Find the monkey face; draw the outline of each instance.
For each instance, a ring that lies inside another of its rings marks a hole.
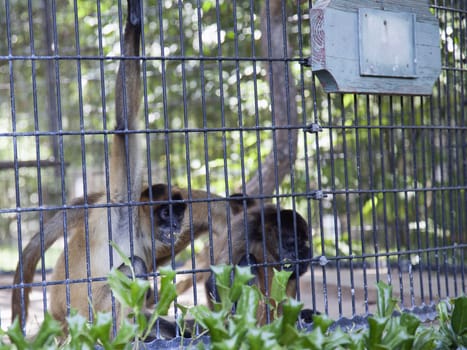
[[[291,210],[281,210],[280,214],[281,222],[281,231],[280,229],[281,241],[282,245],[278,251],[277,257],[281,258],[281,269],[285,270],[292,271],[291,279],[296,279],[307,271],[308,265],[307,261],[311,256],[308,237],[308,227],[306,222],[301,215]]]
[[[176,237],[181,231],[182,224],[186,207],[186,203],[177,203],[172,205],[168,204],[164,204],[160,205],[154,210],[155,216],[157,222],[158,230],[158,238],[162,243],[166,244],[170,244],[172,241],[172,237]],[[181,195],[174,195],[172,199],[177,200],[182,200]]]
[[[153,201],[169,201],[171,202],[156,204],[149,206],[153,213],[155,238],[165,245],[170,245],[181,231],[185,212],[187,205],[181,201],[183,201],[183,197],[177,188],[173,187],[172,190],[171,196],[169,196],[167,184],[156,184],[152,186],[151,191]],[[148,187],[146,190],[142,192],[141,201],[149,201],[150,195]],[[149,220],[150,216],[147,207],[143,207]]]
[[[283,209],[278,213],[277,207],[270,205],[263,208],[257,207],[249,211],[248,231],[248,236],[251,243],[250,252],[254,254],[258,261],[263,261],[268,264],[272,264],[276,269],[292,271],[291,279],[296,279],[300,276],[305,273],[308,267],[308,261],[311,255],[308,237],[308,226],[304,218],[293,210]],[[263,245],[263,232],[267,238]],[[265,253],[263,249],[264,245],[266,249]]]
[[[233,263],[240,265],[252,265],[252,272],[255,276],[255,283],[264,293],[271,288],[273,269],[292,271],[289,284],[292,295],[297,279],[307,271],[311,254],[308,237],[308,226],[304,218],[293,210],[282,209],[278,212],[277,206],[268,205],[263,207],[258,206],[249,210],[247,227],[249,243],[247,253],[244,231],[245,225],[242,216],[238,217],[233,225],[237,233],[233,251]]]

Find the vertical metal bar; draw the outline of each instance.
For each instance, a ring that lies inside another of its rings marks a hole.
[[[467,105],[467,100],[465,83],[467,80],[467,65],[465,60],[460,60],[460,102],[461,106],[459,111],[460,117],[460,121],[459,123],[462,128],[460,136],[460,142],[459,146],[462,146],[462,151],[460,156],[462,167],[462,175],[458,181],[462,184],[467,184],[467,162],[463,161],[463,160],[467,159],[467,147],[463,142],[466,138],[466,122],[465,117]],[[461,281],[461,285],[460,292],[464,294],[467,292],[466,286],[467,274],[464,262],[466,261],[466,249],[461,247],[459,254]],[[459,234],[463,233],[467,228],[467,191],[464,189],[462,198],[460,199],[463,204],[458,212],[463,214],[460,221]],[[465,21],[459,21],[459,46],[460,52],[467,52],[467,26]],[[459,6],[464,18],[467,16],[467,2],[461,0]],[[460,242],[466,243],[460,235]]]
[[[223,68],[223,61],[219,58],[218,63],[219,95],[219,99],[221,116],[221,125],[222,129],[226,128],[224,87]],[[230,195],[230,189],[227,156],[228,152],[227,149],[227,144],[226,131],[222,130],[222,147],[224,157],[223,161],[224,167],[224,183],[227,197]],[[217,53],[220,58],[223,56],[222,46],[221,29],[220,1],[216,0],[216,15],[217,37]],[[226,239],[228,243],[228,253],[230,262],[232,258],[232,236],[230,210],[230,204],[226,202],[227,226],[226,231],[227,235]],[[254,77],[253,81],[254,85],[255,101],[255,105],[256,117],[257,115],[257,92],[256,69],[256,63],[254,60],[253,65],[253,73]],[[254,22],[253,20],[254,16],[253,12],[254,8],[253,2],[250,0],[250,17],[252,32],[254,34]],[[252,36],[252,42],[251,44],[253,56],[255,57],[254,36]],[[243,137],[240,137],[240,142],[243,143]],[[242,181],[242,186],[245,187],[245,181]],[[241,161],[243,161],[243,157],[241,157]]]
[[[437,134],[441,134],[441,130],[433,128],[431,134],[431,176],[436,187],[438,183],[438,177],[437,173],[438,169],[438,164],[436,160],[436,155],[441,151],[439,145],[437,145]],[[440,215],[437,210],[438,204],[438,195],[443,193],[440,191],[434,191],[432,204],[433,212],[433,245],[435,248],[439,248],[438,239],[438,228]],[[439,80],[437,84],[438,97],[436,102],[432,100],[430,102],[430,122],[433,126],[437,125],[438,121],[435,116],[440,111],[435,111],[436,105],[439,105],[441,100],[441,84]],[[435,253],[436,278],[437,290],[437,295],[443,295],[441,291],[441,287],[440,274],[441,276],[440,260],[441,250],[436,250]]]
[[[440,119],[439,121],[442,125],[446,121],[442,118],[446,113],[450,115],[449,102],[449,95],[448,87],[450,84],[450,74],[448,69],[445,69],[445,73],[446,83],[440,93],[439,113]],[[442,214],[441,218],[442,222],[441,228],[442,235],[441,240],[443,248],[447,245],[447,234],[446,230],[448,225],[446,215],[446,203],[445,199],[446,195],[446,190],[441,190],[441,202]],[[446,185],[445,178],[449,174],[445,174],[445,169],[450,168],[450,164],[445,165],[443,156],[444,152],[444,146],[442,129],[439,134],[440,164],[439,166],[440,170],[440,181],[443,187]],[[446,290],[446,296],[450,295],[448,279],[448,252],[444,248],[441,253],[443,258],[443,262],[444,282]],[[445,67],[449,67],[449,54],[447,50],[447,45],[443,45],[444,63]],[[447,11],[445,8],[443,17],[444,23],[448,23]],[[451,157],[448,153],[448,159],[448,164]],[[449,130],[445,132],[450,136],[450,132]],[[442,95],[443,91],[445,95]]]
[[[422,167],[421,168],[421,182],[423,189],[423,208],[425,228],[424,229],[425,232],[424,239],[425,240],[420,248],[423,250],[424,247],[427,250],[425,263],[423,257],[420,258],[420,269],[421,267],[420,276],[424,268],[426,270],[428,289],[428,300],[433,302],[433,296],[431,276],[432,274],[431,259],[431,255],[428,250],[430,247],[430,241],[429,236],[431,227],[431,223],[429,219],[428,202],[428,196],[429,192],[427,176],[428,172],[427,155],[426,145],[429,138],[430,131],[427,129],[423,129],[423,136],[421,139],[421,153],[420,151]],[[421,111],[420,120],[420,124],[424,126],[427,124],[425,120],[425,98],[421,98],[420,111]],[[423,297],[422,302],[426,301]],[[422,256],[422,253],[418,254]]]
[[[15,201],[16,211],[15,209],[17,224],[17,245],[19,258],[20,280],[20,284],[24,283],[23,265],[22,246],[22,230],[21,199],[19,185],[20,178],[19,173],[18,159],[17,130],[17,119],[16,110],[15,89],[14,66],[12,56],[13,56],[12,35],[12,31],[10,19],[10,4],[9,0],[5,0],[6,27],[8,54],[9,58],[8,61],[10,100],[11,112],[12,134],[13,156],[15,190]],[[21,300],[23,305],[25,305],[24,300],[24,287],[20,286],[21,290]],[[21,313],[21,318],[25,320],[25,307],[23,306]],[[24,334],[24,325],[23,323],[22,328]]]
[[[401,249],[402,245],[401,240],[401,228],[399,216],[399,202],[398,191],[399,187],[398,183],[397,160],[398,151],[396,148],[396,129],[391,127],[390,134],[390,164],[392,164],[392,188],[394,189],[393,196],[395,217],[394,232],[396,242],[397,260],[397,264],[399,283],[399,291],[402,305],[403,303],[403,298],[404,284],[402,274],[402,258]],[[396,125],[396,115],[394,103],[394,99],[391,95],[389,98],[389,117],[390,125]]]
[[[370,96],[366,95],[365,107],[366,113],[367,131],[367,135],[368,161],[369,187],[371,199],[372,225],[372,230],[373,246],[375,257],[375,262],[376,280],[379,281],[380,280],[379,271],[379,245],[377,235],[378,229],[376,213],[376,204],[375,199],[376,191],[376,186],[374,176],[374,167],[373,163],[374,159],[373,151],[372,132],[372,118],[370,110],[371,104]]]
[[[83,192],[84,204],[88,203],[87,173],[86,148],[85,135],[86,135],[84,119],[83,104],[82,78],[81,69],[81,60],[80,58],[81,54],[80,43],[79,28],[78,7],[77,0],[74,0],[74,16],[75,46],[75,51],[77,58],[76,64],[77,68],[78,102],[79,117],[80,123],[80,134],[81,156],[82,165],[83,187]],[[93,321],[94,314],[92,306],[92,301],[93,297],[92,292],[92,284],[91,279],[92,275],[91,266],[90,240],[89,235],[88,210],[85,210],[84,220],[85,238],[85,257],[86,265],[87,287],[88,298],[91,301],[88,306],[88,314],[89,320]],[[101,278],[105,276],[97,276]]]
[[[449,175],[450,185],[450,237],[449,244],[453,245],[463,241],[460,236],[461,228],[461,222],[460,217],[462,212],[461,209],[460,192],[452,188],[460,183],[461,175],[460,171],[461,167],[459,162],[465,161],[459,157],[459,147],[462,141],[459,137],[459,131],[457,127],[459,124],[459,103],[457,90],[459,85],[458,77],[457,62],[463,59],[457,59],[454,54],[451,73],[452,75],[452,85],[447,87],[451,94],[451,98],[448,99],[450,105],[449,109],[453,112],[448,114],[448,125],[455,125],[456,127],[452,132],[454,135],[449,136],[449,143],[448,154],[452,157],[449,165],[453,168]],[[457,276],[458,270],[457,250],[455,247],[451,250],[452,258],[452,268],[454,295],[458,295],[459,289]],[[455,9],[451,15],[451,26],[453,30],[453,38],[459,38],[458,29],[455,19],[461,22],[457,7],[451,0],[451,8]]]
[[[34,129],[36,134],[35,138],[36,156],[37,189],[38,193],[38,204],[41,209],[43,207],[43,202],[42,181],[40,165],[41,160],[40,143],[40,138],[37,134],[40,129],[39,125],[38,110],[37,87],[37,81],[36,76],[37,72],[36,67],[36,61],[31,58],[31,72],[32,82],[33,104]],[[47,289],[45,284],[46,280],[45,255],[44,238],[41,233],[40,241],[41,257],[42,255],[41,264],[41,277],[43,284],[42,288],[43,304],[43,312],[45,313],[47,309]],[[35,42],[33,21],[32,2],[29,0],[28,5],[29,39],[30,41],[30,53],[31,57],[36,56]],[[39,214],[39,232],[43,232],[44,222],[44,212],[40,209]]]
[[[410,152],[412,155],[412,174],[414,190],[413,198],[414,208],[415,229],[416,239],[413,245],[416,245],[418,250],[421,249],[420,215],[419,210],[419,183],[418,166],[417,143],[419,139],[418,133],[422,131],[417,130],[415,99],[414,97],[410,97],[410,109],[412,129],[411,132],[411,144],[412,148]],[[420,254],[418,251],[414,256],[419,259],[416,263],[419,277],[420,287],[420,293],[422,300],[424,299],[423,276],[423,266],[420,259]],[[416,306],[415,297],[415,293],[414,289],[411,289],[411,296],[412,306]],[[409,226],[409,237],[413,237],[412,232],[415,231]],[[409,261],[411,268],[415,264],[411,261]]]
[[[107,115],[107,107],[106,98],[105,79],[104,56],[103,41],[102,22],[101,1],[97,0],[96,4],[97,18],[98,47],[99,65],[101,98],[102,116],[103,139],[104,153],[104,182],[106,203],[110,203],[110,180],[109,147],[108,134],[105,132],[108,130]],[[106,211],[107,215],[108,235],[108,240],[113,242],[112,230],[111,207],[107,206]],[[112,302],[112,317],[115,321],[117,318],[115,299],[112,294],[111,304]],[[113,249],[110,244],[108,248],[109,254],[109,266],[113,266]],[[117,330],[116,322],[113,322],[112,329],[113,334],[116,334]],[[84,213],[86,220],[88,219],[89,211],[85,206]]]
[[[182,59],[181,63],[182,83],[183,113],[183,120],[185,129],[189,128],[188,110],[187,99],[188,98],[187,91],[187,86],[186,82],[187,78],[186,71],[186,62],[184,59],[186,54],[184,41],[185,39],[184,30],[181,29],[179,33],[180,49]],[[195,271],[196,267],[195,250],[193,230],[193,211],[191,203],[187,203],[188,208],[191,236],[190,235],[191,260],[191,264],[193,272],[192,274],[193,292],[193,297],[194,305],[198,305],[198,286],[196,280],[196,273]],[[192,179],[191,170],[190,137],[190,132],[186,131],[184,133],[185,147],[187,178],[187,185],[189,197],[192,189],[191,184]],[[183,1],[178,0],[178,11],[179,27],[183,29]],[[187,198],[191,200],[191,197]],[[196,331],[199,332],[198,328]]]
[[[170,150],[170,140],[168,131],[170,130],[170,124],[168,108],[166,64],[167,65],[165,49],[165,39],[163,23],[163,11],[162,2],[158,1],[157,12],[159,23],[159,35],[161,54],[161,70],[162,92],[164,127],[164,145],[166,161],[166,172],[168,191],[168,202],[171,203],[172,199],[172,174]],[[175,269],[175,238],[173,234],[170,235],[174,238],[171,241],[171,265],[172,269]],[[174,306],[174,317],[177,318],[178,312],[176,305],[178,299],[175,299]],[[173,217],[172,206],[169,206],[170,217]],[[176,276],[173,282],[176,283]]]
[[[365,257],[366,253],[365,236],[364,227],[363,204],[362,196],[363,196],[362,184],[363,182],[361,152],[359,130],[360,125],[358,111],[358,96],[354,94],[354,103],[353,107],[354,111],[355,133],[356,135],[355,139],[356,154],[357,178],[358,190],[358,204],[360,231],[360,240],[362,251],[362,263],[364,298],[364,307],[365,313],[369,313],[368,296],[368,291],[367,270],[366,259]]]
[[[344,106],[344,94],[341,97],[341,116],[342,138],[342,151],[344,156],[343,159],[344,180],[345,200],[346,218],[348,237],[348,252],[350,259],[349,260],[349,267],[351,295],[351,304],[352,316],[356,316],[355,282],[354,277],[354,259],[351,258],[354,254],[353,253],[352,224],[352,220],[350,202],[350,196],[349,192],[350,188],[349,181],[349,172],[348,155],[350,151],[347,147],[347,130],[345,121],[347,116]]]
[[[317,98],[316,75],[312,73],[311,78],[311,96],[312,104],[313,122],[318,125],[319,118],[317,102]],[[319,135],[315,134],[315,140],[314,144],[316,157],[316,176],[318,189],[321,189],[321,167],[319,153],[320,155],[319,146]],[[305,132],[304,138],[305,156],[306,161],[305,165],[306,183],[306,189],[308,195],[311,191],[310,175],[311,173],[308,158],[308,147],[307,136]],[[313,264],[310,264],[310,289],[312,292],[311,301],[314,310],[317,310],[317,305],[316,301],[314,268]],[[312,214],[311,197],[309,196],[307,200],[307,206],[308,210],[307,215],[308,222],[312,223]],[[312,259],[314,250],[312,242],[313,242],[313,236],[312,225],[309,225],[309,230],[308,237],[310,244],[311,255]],[[319,200],[318,209],[319,226],[322,233],[323,222],[321,212],[322,214],[322,204]],[[323,282],[323,296],[325,307],[325,311],[327,311],[327,301],[326,286]],[[312,8],[313,4],[309,0],[309,7]],[[309,25],[311,26],[311,22],[309,21]]]
[[[308,116],[307,115],[307,109],[305,93],[305,72],[304,61],[307,59],[304,52],[304,44],[303,40],[305,27],[306,22],[301,9],[300,1],[297,1],[296,8],[298,22],[297,20],[298,34],[298,55],[301,63],[299,67],[299,76],[298,93],[300,97],[301,109],[301,113],[302,117],[300,121],[297,115],[297,124],[307,125]],[[307,193],[310,186],[309,183],[307,137],[307,132],[302,132],[303,138],[298,137],[298,142],[302,140],[304,152],[304,159],[303,159],[305,171],[305,187]],[[311,209],[309,205],[307,205],[308,216],[306,216],[308,225],[309,232],[307,232],[308,238],[308,242],[310,242],[310,258],[312,255],[312,238],[311,229],[312,225],[311,216]],[[304,303],[310,302],[307,300],[303,300],[300,289],[298,289],[297,298]],[[313,302],[315,291],[314,293],[314,288],[311,288],[312,296],[312,309],[316,311],[316,306]],[[256,84],[255,86],[255,107],[257,106]],[[252,47],[254,47],[253,42],[253,36],[252,39]],[[255,108],[255,114],[257,115],[257,111]],[[298,252],[296,252],[296,256],[298,256]],[[311,262],[307,264],[311,266]],[[311,276],[312,280],[315,277]],[[314,287],[314,284],[311,280],[312,284]]]
[[[204,53],[204,49],[202,35],[202,21],[201,4],[200,0],[196,0],[196,4],[197,8],[196,12],[197,18],[197,22],[199,49],[199,53],[201,96],[203,127],[205,129],[203,133],[204,148],[206,183],[207,199],[206,197],[208,212],[208,219],[209,244],[210,262],[214,261],[214,252],[212,230],[211,200],[210,192],[211,192],[210,176],[209,161],[209,148],[208,133],[206,130],[208,126],[206,110],[206,91],[205,74]]]
[[[406,112],[405,101],[404,97],[400,97],[401,113],[401,124],[403,127],[401,131],[402,135],[401,139],[403,143],[402,162],[403,183],[404,199],[404,223],[403,227],[404,237],[403,241],[405,244],[406,250],[410,251],[412,246],[411,241],[409,223],[410,218],[409,211],[409,206],[410,204],[408,192],[409,192],[409,178],[408,167],[407,163],[409,162],[411,156],[405,148],[406,144],[404,141],[406,138],[406,128],[405,128],[407,121]],[[409,290],[411,299],[413,295],[412,293],[413,289],[413,275],[411,261],[411,254],[406,252],[406,256],[402,262],[407,266],[408,270],[402,272],[408,272],[409,276]],[[404,305],[404,298],[401,294],[401,301]],[[413,300],[411,300],[411,305],[413,306]]]
[[[341,259],[339,256],[339,251],[340,247],[338,227],[337,223],[338,217],[337,205],[338,197],[335,193],[337,189],[336,188],[335,177],[336,179],[335,168],[335,159],[336,155],[334,150],[333,129],[334,128],[333,111],[331,100],[328,100],[328,123],[330,131],[329,134],[330,159],[331,173],[331,191],[333,192],[332,205],[332,212],[334,220],[334,235],[335,255],[336,259],[337,289],[337,293],[338,307],[339,317],[342,317],[342,295],[341,272],[340,267],[341,263]],[[341,103],[342,101],[342,95],[341,97]]]
[[[390,250],[389,240],[389,236],[387,210],[387,202],[386,179],[386,170],[385,155],[386,151],[384,145],[384,137],[386,134],[386,129],[383,128],[383,110],[382,106],[385,101],[389,102],[389,100],[383,100],[382,96],[377,96],[378,115],[379,131],[379,139],[380,163],[381,169],[380,168],[381,179],[381,191],[383,198],[383,226],[382,231],[384,232],[384,236],[385,252],[388,254]],[[387,274],[387,280],[390,285],[392,283],[391,266],[389,255],[386,256]]]
[[[53,58],[55,73],[56,98],[58,122],[58,136],[59,148],[60,170],[61,196],[62,205],[66,205],[67,201],[66,194],[66,179],[65,172],[64,149],[64,139],[61,131],[63,131],[62,118],[61,93],[60,82],[61,75],[60,68],[60,62],[59,47],[57,23],[57,16],[56,1],[52,0],[52,26],[54,49],[55,49]],[[63,212],[63,225],[64,235],[63,239],[64,255],[65,283],[67,314],[70,312],[70,299],[69,266],[69,260],[67,224],[67,213],[65,209]]]

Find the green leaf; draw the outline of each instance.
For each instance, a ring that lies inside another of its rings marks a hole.
[[[189,308],[185,306],[181,305],[177,303],[177,307],[180,312],[180,313],[176,320],[177,324],[179,327],[181,331],[181,334],[184,334],[187,328],[187,324],[185,321],[186,317],[189,312]]]
[[[274,269],[274,275],[272,281],[271,290],[270,295],[271,299],[275,301],[277,305],[287,298],[286,289],[287,291],[287,284],[292,274],[292,271],[281,270],[281,271]]]
[[[411,336],[415,336],[417,330],[421,323],[421,321],[415,316],[411,314],[407,313],[402,313],[400,317],[400,326],[405,328],[407,334]],[[413,348],[413,339],[410,341],[408,341],[404,343],[404,344],[401,348],[401,350],[409,350]]]
[[[176,288],[173,282],[174,277],[175,279],[176,272],[169,268],[160,268],[161,280],[161,285],[159,295],[159,299],[155,309],[157,314],[160,316],[163,315],[167,315],[169,307],[175,299],[177,295]]]
[[[173,282],[176,272],[169,267],[160,268],[161,284],[158,303],[157,303],[148,322],[145,314],[137,314],[137,321],[139,325],[139,329],[147,330],[141,333],[144,340],[151,332],[157,320],[160,316],[167,315],[169,307],[175,299],[177,295],[176,288]],[[143,303],[146,301],[143,299]]]
[[[94,321],[92,325],[89,330],[91,335],[92,339],[99,340],[105,349],[110,349],[110,340],[112,325],[112,317],[111,313],[104,313],[98,312],[95,316]]]
[[[247,285],[243,285],[241,293],[237,303],[236,309],[236,313],[235,317],[241,319],[241,322],[248,326],[254,327],[257,322],[256,314],[260,297],[258,290],[252,287]]]
[[[83,349],[87,348],[91,349],[94,348],[96,341],[92,336],[89,330],[89,325],[88,320],[84,317],[82,315],[78,314],[76,310],[72,310],[70,314],[66,319],[67,321],[70,341],[68,345],[69,349]]]
[[[110,245],[116,250],[119,256],[122,260],[123,264],[129,267],[131,271],[133,279],[135,278],[135,275],[133,267],[131,262],[129,258],[120,248],[115,242],[111,241],[109,241]]]
[[[324,314],[319,315],[315,314],[314,316],[313,314],[313,327],[316,328],[316,327],[320,328],[321,332],[324,334],[334,322],[334,321]]]
[[[132,304],[130,289],[131,291],[131,279],[122,272],[115,268],[113,268],[110,272],[108,276],[108,283],[116,299],[121,303],[123,307],[130,307]]]
[[[338,328],[329,334],[327,336],[325,342],[324,349],[329,350],[333,350],[337,348],[343,348],[347,349],[350,344],[352,343],[352,339],[350,337],[348,333],[342,331],[342,330],[339,326]]]
[[[212,311],[204,305],[198,305],[191,308],[190,312],[196,322],[209,331],[211,338],[212,342],[222,341],[228,338],[229,333],[226,329],[224,324],[225,320],[225,312],[220,312]]]
[[[301,310],[303,307],[303,303],[300,302],[295,299],[291,298],[289,298],[282,306],[282,314],[283,324],[286,325],[292,325],[296,328],[296,323]]]
[[[349,332],[348,334],[351,341],[347,348],[347,349],[352,350],[364,350],[365,348],[365,340],[366,338],[364,333],[362,332],[353,333],[355,332]]]
[[[437,304],[438,317],[440,321],[440,323],[444,323],[448,321],[450,318],[450,314],[449,310],[450,308],[450,304],[446,301],[444,300]]]
[[[10,326],[6,332],[5,332],[12,344],[17,345],[15,346],[19,349],[29,349],[30,347],[23,334],[21,328],[19,320],[19,318],[16,318],[12,325]]]
[[[374,348],[382,343],[382,339],[383,333],[389,318],[384,317],[369,317],[368,320],[369,328],[366,337],[366,346],[370,349]]]
[[[324,346],[324,343],[326,339],[322,330],[320,327],[315,327],[311,332],[305,335],[300,339],[300,343],[303,349],[318,350],[322,350]]]
[[[453,331],[459,336],[466,335],[467,331],[467,296],[459,297],[454,301],[454,308],[452,314],[451,323]]]
[[[445,323],[440,325],[439,331],[440,335],[441,341],[444,344],[448,344],[445,346],[449,347],[457,342],[457,337],[452,328],[451,324],[448,322]]]
[[[393,317],[388,320],[385,329],[385,334],[380,344],[383,345],[390,349],[396,349],[400,348],[404,344],[411,344],[413,337],[407,331],[405,327],[401,326],[400,322],[401,318],[399,317]]]
[[[231,286],[229,295],[230,301],[234,303],[238,301],[243,290],[243,287],[247,285],[247,283],[255,277],[251,272],[251,268],[248,266],[243,267],[236,265],[235,268],[235,273],[233,282]],[[227,284],[230,285],[230,279]]]
[[[139,311],[144,307],[146,302],[147,292],[150,288],[150,284],[149,281],[137,278],[132,280],[130,284],[130,288],[129,292],[131,296],[129,301],[131,302],[130,307]]]
[[[277,339],[277,334],[268,331],[263,329],[254,328],[249,330],[249,331],[246,335],[247,344],[246,348],[253,350],[278,349],[282,349],[282,347],[278,344]]]
[[[381,281],[377,283],[378,296],[377,297],[377,316],[382,317],[390,317],[393,312],[398,300],[392,297],[392,286],[386,284]]]
[[[408,334],[413,335],[415,335],[416,332],[421,323],[421,322],[417,317],[412,314],[405,312],[401,314],[400,319],[400,324],[407,329]]]
[[[60,323],[47,313],[46,313],[43,321],[37,334],[37,335],[32,344],[33,349],[45,348],[50,346],[55,343],[55,338],[62,334],[62,328]]]
[[[436,342],[439,337],[439,333],[435,331],[435,329],[431,327],[416,332],[415,338],[411,346],[410,350],[431,350],[436,349]]]
[[[221,265],[217,266],[211,266],[211,269],[215,275],[217,292],[220,300],[221,310],[229,310],[233,307],[233,303],[230,298],[231,280],[231,274],[233,267],[230,265]]]
[[[115,349],[124,349],[130,347],[131,349],[131,343],[134,339],[136,334],[138,334],[138,326],[126,319],[123,319],[119,327],[118,331],[114,339],[112,340],[111,347]]]
[[[298,341],[299,337],[299,333],[295,324],[282,324],[281,328],[282,330],[283,331],[278,334],[276,334],[276,339],[278,339],[279,344],[286,347],[287,348],[292,346]]]
[[[235,350],[240,348],[239,344],[240,342],[240,337],[237,333],[235,336],[229,338],[225,338],[221,340],[213,342],[211,342],[212,348],[214,350]]]

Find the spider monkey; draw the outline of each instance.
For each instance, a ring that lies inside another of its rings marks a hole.
[[[84,316],[88,315],[90,302],[94,312],[112,310],[111,293],[105,280],[111,268],[110,258],[114,259],[111,263],[123,271],[127,270],[120,256],[109,247],[109,238],[133,261],[139,261],[134,266],[136,275],[145,274],[170,261],[172,251],[176,254],[185,248],[192,238],[211,230],[215,234],[220,234],[226,227],[229,208],[226,204],[216,201],[208,204],[206,200],[223,200],[218,196],[202,191],[181,189],[163,184],[142,188],[142,157],[138,135],[133,131],[138,129],[137,117],[140,101],[140,63],[138,59],[142,21],[140,0],[128,0],[128,15],[125,27],[123,54],[125,58],[120,61],[116,85],[116,127],[113,135],[110,162],[110,202],[105,193],[90,194],[86,199],[80,198],[72,201],[71,205],[77,207],[66,211],[68,244],[67,258],[62,251],[53,271],[52,280],[58,282],[69,281],[69,304],[66,295],[67,287],[63,284],[49,285],[49,310],[52,316],[63,324],[71,306]],[[25,326],[29,302],[30,287],[22,286],[32,283],[36,266],[42,255],[55,241],[64,236],[64,214],[59,212],[44,225],[43,231],[35,234],[22,252],[22,269],[18,262],[14,282],[16,286],[12,293],[12,320],[19,317],[21,325]],[[91,281],[91,294],[88,295],[88,284],[80,281],[103,277],[103,281]],[[190,219],[185,213],[190,208]],[[155,241],[155,252],[153,248],[153,234]],[[154,254],[156,266],[152,263]],[[85,252],[89,246],[89,255]],[[117,312],[117,319],[122,316]],[[41,250],[41,239],[44,245]]]
[[[215,264],[230,264],[245,266],[252,266],[252,273],[256,276],[251,283],[256,284],[264,295],[271,290],[271,285],[273,273],[273,268],[293,271],[288,283],[286,291],[288,296],[295,297],[297,285],[300,276],[306,272],[309,264],[310,252],[307,223],[299,214],[291,210],[283,209],[279,211],[275,205],[270,204],[262,206],[257,205],[252,208],[247,208],[246,217],[237,214],[232,223],[231,255],[229,257],[229,243],[225,239],[216,250],[220,252],[215,256]],[[205,283],[209,306],[213,309],[213,300],[219,302],[213,274]],[[272,318],[272,314],[267,315],[268,311],[265,305],[259,305],[257,313],[257,319],[260,324],[264,324],[267,320]]]

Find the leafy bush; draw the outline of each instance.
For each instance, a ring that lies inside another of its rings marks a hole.
[[[210,337],[210,345],[200,342],[195,346],[216,349],[348,349],[362,350],[367,349],[465,349],[467,345],[467,297],[460,297],[451,301],[442,301],[437,305],[438,319],[435,325],[423,325],[412,313],[395,314],[397,302],[392,295],[392,287],[378,282],[377,314],[368,317],[368,327],[345,332],[338,327],[330,327],[335,323],[325,315],[315,315],[313,319],[313,329],[308,332],[297,328],[297,320],[303,305],[292,298],[287,297],[285,292],[290,273],[285,271],[275,271],[269,298],[261,294],[257,287],[247,284],[253,277],[248,267],[216,266],[211,268],[215,275],[220,300],[212,310],[201,304],[190,308],[180,306],[184,317],[190,314],[205,331]],[[145,338],[159,316],[166,314],[176,295],[172,281],[176,273],[171,270],[161,270],[160,298],[151,319],[147,320],[142,313],[149,282],[135,278],[134,273],[129,277],[114,269],[109,276],[109,284],[122,308],[130,311],[127,318],[122,319],[116,335],[112,337],[112,316],[108,313],[97,313],[91,323],[80,315],[73,313],[68,317],[69,335],[65,340],[61,339],[62,331],[59,323],[47,314],[35,339],[26,339],[17,320],[6,330],[0,330],[0,349],[95,349],[96,345],[106,349],[128,349],[141,347]],[[271,309],[275,319],[265,326],[257,323],[256,314],[258,303],[266,303]],[[282,310],[281,315],[277,312],[280,306]]]

